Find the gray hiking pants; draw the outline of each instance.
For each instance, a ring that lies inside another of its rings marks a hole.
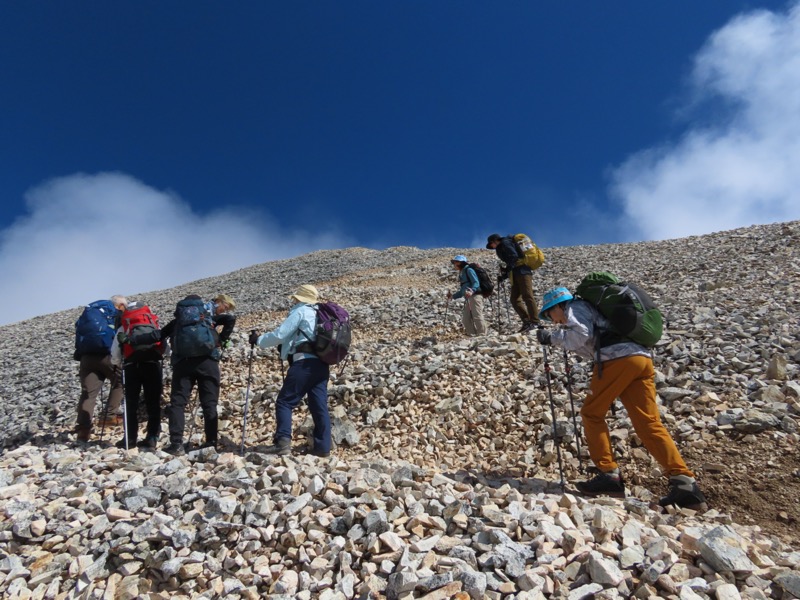
[[[462,322],[468,336],[485,335],[487,328],[483,313],[484,303],[484,297],[478,294],[474,294],[469,298],[465,298],[462,314]]]
[[[121,372],[119,368],[112,365],[110,355],[83,355],[80,360],[79,373],[81,392],[78,407],[77,423],[79,427],[90,429],[92,425],[92,419],[98,396],[106,379],[110,380],[110,389],[108,397],[108,415],[114,415],[120,413],[123,390]]]

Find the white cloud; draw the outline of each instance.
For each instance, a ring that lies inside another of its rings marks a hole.
[[[4,277],[4,292],[0,301],[0,323],[8,323],[84,304],[116,293],[129,294],[171,287],[205,277],[217,275],[258,263],[294,256],[314,250],[347,246],[351,243],[334,232],[309,234],[277,226],[266,214],[222,208],[209,214],[199,215],[175,194],[154,189],[127,175],[118,173],[102,173],[95,175],[79,174],[51,180],[31,190],[26,196],[28,214],[0,233],[0,270]]]
[[[630,222],[634,239],[664,239],[705,233],[755,224],[800,219],[800,3],[795,3],[782,13],[761,10],[740,15],[713,34],[695,58],[691,77],[696,98],[685,108],[697,121],[679,141],[639,152],[612,172],[612,192],[622,203],[626,220]]]

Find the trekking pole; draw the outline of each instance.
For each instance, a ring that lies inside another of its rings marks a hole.
[[[248,374],[245,403],[243,419],[243,425],[242,438],[240,450],[240,455],[243,456],[246,436],[247,416],[249,404],[249,397],[251,385],[253,356],[255,349],[255,344],[251,344],[248,368]],[[255,332],[256,331],[252,331],[251,334]]]
[[[492,310],[494,311],[498,334],[501,332],[501,326],[500,301],[498,297],[493,298]],[[497,293],[500,293],[499,288]]]
[[[448,296],[446,303],[446,308],[444,318],[443,327],[447,327],[447,318],[449,309],[450,299]]]
[[[562,492],[565,491],[565,482],[562,457],[557,437],[556,417],[555,406],[552,391],[550,365],[548,360],[547,347],[546,345],[542,344],[544,367],[545,372],[552,418],[553,423],[552,427],[553,433],[553,438],[556,449],[560,475]]]
[[[101,382],[100,394],[100,398],[101,406],[103,407],[101,421],[101,430],[99,439],[99,443],[102,444],[104,433],[105,426],[108,415],[108,402],[104,400],[104,395],[103,390],[104,386],[104,382]],[[111,386],[113,389],[113,381]],[[110,391],[109,394],[110,397]]]
[[[568,358],[568,354],[566,348],[563,349],[564,356],[567,390],[572,412],[573,427],[575,432],[576,439],[576,443],[579,465],[579,470],[582,474],[584,470],[581,454],[581,434],[577,422],[571,383],[571,366]]]
[[[510,303],[509,294],[505,293],[506,287],[504,281],[503,287],[504,291],[505,305],[506,309],[507,321],[510,325]]]
[[[129,448],[128,425],[127,404],[125,385],[125,374],[124,365],[120,367],[122,371],[122,388],[123,394],[122,399],[123,421],[123,435],[125,450],[127,451]]]
[[[200,406],[199,397],[199,385],[196,391],[194,399],[194,408],[192,412],[192,417],[190,431],[189,435],[187,439],[187,443],[191,446],[191,439],[194,433],[196,426],[196,419],[198,410]]]

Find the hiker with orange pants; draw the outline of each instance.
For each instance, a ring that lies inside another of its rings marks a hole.
[[[618,465],[613,456],[610,435],[604,416],[618,397],[626,409],[635,431],[647,450],[656,460],[669,478],[669,493],[658,501],[661,506],[673,505],[700,510],[707,508],[704,496],[671,437],[661,421],[656,400],[655,373],[650,350],[634,341],[623,339],[602,347],[599,342],[601,331],[609,329],[609,322],[591,303],[573,296],[565,287],[550,289],[544,296],[539,318],[558,324],[555,330],[541,329],[537,330],[537,340],[544,345],[552,345],[566,349],[595,362],[588,394],[580,412],[590,456],[599,473],[594,478],[575,484],[581,493],[591,496],[604,495],[624,497],[625,489]]]

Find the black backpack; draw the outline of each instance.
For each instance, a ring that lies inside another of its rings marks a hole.
[[[469,263],[466,267],[472,268],[476,275],[477,276],[480,288],[479,293],[485,297],[493,295],[494,285],[486,270],[477,263]]]
[[[218,336],[214,327],[213,319],[205,307],[202,299],[187,297],[177,303],[175,314],[176,320],[172,343],[172,364],[183,358],[206,356],[211,356],[218,344]]]

